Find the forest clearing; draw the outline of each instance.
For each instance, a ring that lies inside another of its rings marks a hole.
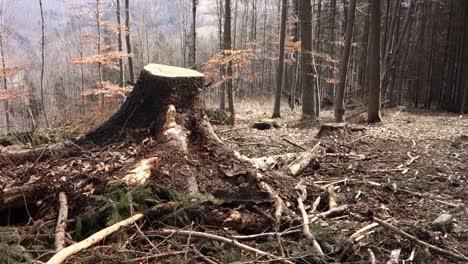
[[[33,6],[21,0],[0,0],[0,227],[0,263],[328,263],[468,263],[468,45],[468,2],[461,0],[279,0],[79,0],[73,1],[37,0]],[[38,23],[29,21],[28,17],[38,17]]]

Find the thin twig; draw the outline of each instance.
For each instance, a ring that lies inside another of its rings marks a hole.
[[[285,138],[283,138],[283,142],[284,141],[292,145],[293,146],[298,148],[304,151],[306,151],[308,150],[303,147]]]
[[[316,240],[314,235],[310,232],[309,221],[309,216],[308,216],[303,203],[303,199],[302,197],[306,196],[305,191],[304,189],[303,192],[297,199],[298,205],[298,207],[301,213],[303,221],[303,232],[306,237],[310,240],[312,241],[315,251],[321,256],[325,255],[324,254],[320,246]]]
[[[278,261],[282,261],[282,262],[291,264],[294,262],[289,261],[270,253],[263,251],[241,243],[236,240],[230,239],[220,236],[212,234],[194,231],[179,230],[169,229],[161,230],[152,231],[151,233],[159,235],[164,235],[185,236],[189,236],[217,241],[225,243],[256,254],[263,256],[267,256]]]
[[[456,259],[466,261],[468,262],[468,257],[460,254],[454,253],[450,251],[443,249],[420,240],[414,236],[405,232],[390,224],[389,224],[382,220],[374,216],[372,219],[375,222],[379,224],[383,227],[408,239],[413,242],[429,249],[429,250],[443,255],[450,256]]]

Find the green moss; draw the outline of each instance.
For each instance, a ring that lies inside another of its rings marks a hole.
[[[78,127],[63,127],[50,131],[40,130],[33,132],[17,132],[9,133],[8,135],[0,136],[0,145],[6,146],[15,145],[32,145],[51,144],[61,142],[68,139],[74,138],[80,135],[82,133]]]

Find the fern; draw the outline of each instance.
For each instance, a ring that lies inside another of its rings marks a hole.
[[[97,195],[93,196],[94,199],[102,204],[98,210],[99,213],[106,216],[106,225],[111,225],[116,223],[133,214],[137,211],[143,211],[148,208],[152,204],[160,203],[160,198],[153,194],[150,188],[138,187],[129,189],[120,185],[115,185],[111,187],[110,192],[106,195]]]

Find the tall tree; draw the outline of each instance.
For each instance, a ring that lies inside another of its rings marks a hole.
[[[190,58],[189,62],[190,66],[191,67],[195,66],[196,62],[196,18],[197,6],[199,1],[197,0],[192,0],[192,34],[191,43]]]
[[[8,86],[6,70],[6,63],[4,47],[5,30],[4,19],[4,15],[5,11],[4,2],[2,2],[0,16],[0,52],[2,67],[2,74],[3,84],[5,92],[9,91],[8,90]],[[8,134],[10,131],[10,126],[11,126],[10,122],[9,105],[8,100],[5,100],[4,103],[5,116],[6,126],[6,130]]]
[[[100,55],[101,53],[101,38],[102,40],[101,33],[101,0],[96,0],[95,4],[96,6],[96,17],[97,37],[97,54]],[[99,60],[98,63],[98,76],[99,82],[102,86],[103,81],[102,64]]]
[[[279,57],[277,77],[276,88],[275,96],[274,107],[272,118],[280,118],[280,112],[281,96],[283,79],[284,67],[285,40],[286,38],[286,26],[288,2],[287,0],[283,0],[282,3],[281,21],[280,38]]]
[[[340,82],[336,93],[335,100],[335,109],[334,113],[336,122],[344,122],[345,106],[345,90],[347,79],[348,70],[352,44],[354,27],[355,16],[356,8],[356,0],[351,0],[350,4],[348,9],[346,30],[345,37],[345,45],[341,62],[340,71]]]
[[[130,23],[131,25],[130,10],[130,0],[125,0],[125,7],[126,19],[125,23],[126,29],[126,39],[127,53],[129,54],[128,58],[128,62],[130,82],[133,84],[135,83],[134,66],[133,58],[132,56],[131,35],[131,30]]]
[[[118,30],[118,50],[119,52],[123,52],[122,30],[121,17],[121,2],[120,0],[116,0],[116,14]],[[120,87],[125,87],[124,72],[123,58],[119,56],[119,83]]]
[[[368,123],[376,123],[381,122],[381,96],[380,73],[381,64],[380,61],[380,53],[381,15],[381,0],[371,0],[370,37],[370,41],[369,45],[370,47],[369,70],[369,80],[368,109]]]
[[[49,123],[47,115],[45,108],[45,101],[44,88],[45,66],[45,19],[44,14],[43,1],[39,0],[40,9],[41,17],[41,35],[42,33],[41,42],[41,73],[40,90],[42,109],[43,115],[44,113],[44,118],[46,123],[46,127],[49,127]]]
[[[312,6],[310,0],[302,0],[302,7],[300,10],[300,22],[301,30],[300,28],[301,38],[301,52],[302,76],[301,74],[302,82],[303,99],[302,114],[302,118],[307,118],[316,119],[316,107],[315,84],[316,72],[314,72],[313,62],[312,45]]]
[[[235,124],[235,111],[234,107],[233,88],[233,82],[232,77],[233,73],[232,66],[232,61],[230,61],[227,66],[226,73],[227,77],[226,86],[228,98],[228,109],[230,113],[230,122],[233,127]],[[224,13],[225,17],[224,26],[224,53],[231,53],[232,48],[231,37],[231,11],[230,0],[225,0],[225,9]]]

